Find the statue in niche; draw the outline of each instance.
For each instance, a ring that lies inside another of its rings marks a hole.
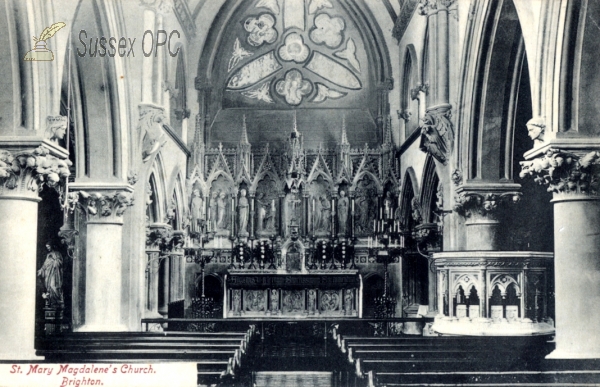
[[[344,310],[345,308],[344,314],[347,315],[352,315],[353,307],[353,291],[350,289],[346,289],[344,293]]]
[[[204,202],[199,190],[194,188],[190,205],[190,215],[191,219],[190,232],[193,233],[198,233],[202,232],[200,223],[204,218]]]
[[[377,192],[372,181],[364,176],[358,183],[355,200],[357,209],[355,230],[357,234],[365,236],[369,234],[372,230],[372,221],[377,217],[377,207],[374,198],[377,198]]]
[[[316,299],[316,292],[314,289],[310,289],[308,292],[308,313],[313,314],[315,313]]]
[[[298,197],[298,192],[292,192],[289,197],[288,202],[289,213],[288,216],[288,220],[292,220],[293,219],[299,220],[300,218],[300,203],[303,203],[302,202]]]
[[[258,231],[270,232],[274,231],[274,226],[275,204],[274,200],[269,200],[264,192],[260,192],[257,197],[258,211]]]
[[[320,213],[321,214],[320,219],[320,223],[317,229],[320,231],[330,231],[331,209],[331,205],[329,201],[324,195],[319,198],[321,210]]]
[[[272,289],[271,292],[271,311],[274,313],[278,311],[279,297],[278,292],[276,289]]]
[[[211,196],[210,203],[210,215],[211,227],[211,231],[213,231],[217,229],[218,212],[217,200],[218,196],[218,191],[215,190],[212,194]]]
[[[338,201],[337,208],[337,212],[339,227],[339,234],[346,234],[347,223],[349,206],[349,200],[346,196],[345,191],[341,190],[340,193],[340,197]]]
[[[63,259],[61,254],[53,249],[52,244],[49,242],[45,244],[48,252],[42,267],[38,270],[37,275],[43,278],[45,289],[43,296],[46,302],[46,307],[57,307],[62,308],[64,304],[62,284],[63,276],[63,271],[62,267],[63,263]]]
[[[240,196],[238,204],[239,229],[239,235],[244,236],[248,235],[247,227],[248,223],[249,213],[249,204],[248,200],[246,196],[246,190],[242,189],[240,192]]]
[[[384,211],[385,219],[393,219],[393,203],[392,192],[388,191],[384,200]]]
[[[227,200],[225,192],[221,192],[218,197],[217,202],[217,229],[222,230],[227,228]]]

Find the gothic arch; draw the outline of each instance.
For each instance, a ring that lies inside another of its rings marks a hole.
[[[475,2],[475,17],[468,22],[461,78],[461,88],[459,98],[463,107],[456,122],[459,129],[456,143],[459,167],[468,181],[473,179],[495,181],[501,179],[512,180],[514,124],[521,76],[527,73],[527,57],[518,13],[512,0],[503,0],[495,2]]]
[[[154,189],[155,187],[154,195],[157,202],[149,205],[153,205],[156,210],[156,217],[155,221],[159,223],[163,222],[165,218],[167,205],[167,188],[165,185],[166,179],[166,175],[161,155],[159,152],[155,157],[148,175],[148,183],[154,178]]]
[[[434,158],[428,153],[426,160],[422,177],[420,201],[422,208],[422,216],[425,223],[435,223],[433,211],[436,201],[440,180],[436,168],[436,164]]]
[[[126,69],[121,58],[98,57],[90,58],[90,38],[100,36],[118,36],[112,31],[117,28],[113,18],[115,10],[110,3],[92,1],[80,1],[77,7],[71,29],[71,65],[77,78],[76,86],[78,90],[73,93],[73,97],[78,97],[81,108],[82,140],[78,142],[78,146],[83,147],[78,153],[85,157],[84,168],[84,175],[93,179],[120,178],[125,180],[129,166],[130,140],[128,112],[120,107],[127,105],[127,97],[123,80],[119,80],[116,74],[126,74]],[[81,56],[82,47],[79,42],[79,34],[82,29],[87,33],[87,50],[85,55]],[[96,53],[92,47],[92,54]]]
[[[409,166],[405,173],[400,194],[400,217],[403,227],[407,229],[406,231],[410,230],[415,224],[416,220],[414,220],[412,215],[413,209],[413,199],[419,200],[419,191],[415,172],[413,168]],[[420,202],[418,202],[419,208],[420,206]]]

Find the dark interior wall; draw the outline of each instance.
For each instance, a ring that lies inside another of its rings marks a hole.
[[[531,179],[521,179],[517,177],[521,167],[519,162],[524,160],[523,155],[533,147],[533,142],[527,135],[526,123],[532,116],[530,81],[526,57],[522,64],[522,70],[518,90],[514,120],[514,134],[512,167],[515,177],[515,182],[521,184],[522,197],[518,204],[508,206],[505,212],[501,212],[504,216],[501,224],[506,225],[502,228],[500,236],[504,250],[553,251],[554,244],[553,237],[553,210],[551,202],[552,194],[547,192]]]
[[[600,135],[600,127],[597,122],[600,122],[600,62],[597,55],[590,55],[590,53],[596,53],[600,52],[600,39],[598,39],[600,32],[600,26],[597,24],[600,19],[600,0],[588,0],[580,2],[583,4],[587,3],[587,7],[582,7],[582,13],[573,13],[573,18],[579,16],[578,20],[572,20],[573,25],[579,23],[579,29],[577,33],[577,39],[582,43],[578,53],[580,60],[580,65],[576,62],[571,65],[576,66],[580,66],[579,73],[575,68],[573,72],[578,77],[572,85],[577,96],[578,102],[578,106],[573,107],[577,113],[578,123],[576,127],[563,129],[573,129],[578,131],[580,135],[587,136],[596,136]],[[576,44],[575,38],[573,39],[570,44]],[[569,85],[562,85],[566,87]]]

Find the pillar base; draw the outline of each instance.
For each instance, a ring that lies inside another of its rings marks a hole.
[[[128,327],[122,323],[117,325],[84,325],[80,327],[75,329],[75,332],[124,332],[129,331]]]

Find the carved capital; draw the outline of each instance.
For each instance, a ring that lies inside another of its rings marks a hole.
[[[420,15],[429,16],[436,13],[440,11],[447,11],[457,0],[420,0],[418,7],[418,11]]]
[[[151,224],[146,227],[146,250],[162,250],[170,244],[173,238],[173,231],[170,225],[166,224],[154,223],[156,224]]]
[[[499,208],[503,205],[510,203],[516,203],[520,201],[521,196],[520,192],[486,193],[462,191],[455,198],[454,211],[467,218],[482,218],[495,219]]]
[[[68,160],[64,160],[51,155],[49,150],[45,146],[40,146],[32,150],[25,150],[12,152],[5,150],[0,150],[0,196],[5,195],[17,195],[28,196],[37,198],[37,194],[42,188],[44,184],[50,187],[56,187],[70,175],[69,167],[73,164]]]
[[[411,89],[410,91],[411,99],[418,99],[420,91],[427,95],[429,92],[429,84],[420,84],[416,87]]]
[[[520,162],[522,169],[520,173],[520,177],[533,176],[536,183],[547,186],[547,191],[556,195],[575,195],[579,194],[596,196],[598,193],[598,179],[600,152],[596,151],[581,152],[581,154],[577,154],[564,151],[557,149],[549,149],[542,157]]]
[[[134,198],[131,190],[119,190],[117,191],[98,191],[94,192],[86,191],[77,191],[76,193],[79,204],[87,216],[88,222],[122,223],[124,214],[127,208],[133,205]]]
[[[434,223],[425,223],[419,225],[415,227],[415,231],[413,233],[413,238],[421,245],[425,244],[428,251],[439,250],[441,246],[441,235],[438,231],[438,225]]]
[[[444,106],[427,112],[422,120],[422,124],[420,128],[421,136],[420,149],[424,152],[431,154],[437,160],[446,166],[450,153],[454,134],[453,125],[451,121],[451,110],[448,104]]]
[[[48,140],[57,144],[59,143],[59,140],[63,140],[67,130],[67,117],[59,115],[57,116],[47,116],[47,123],[44,138]]]

